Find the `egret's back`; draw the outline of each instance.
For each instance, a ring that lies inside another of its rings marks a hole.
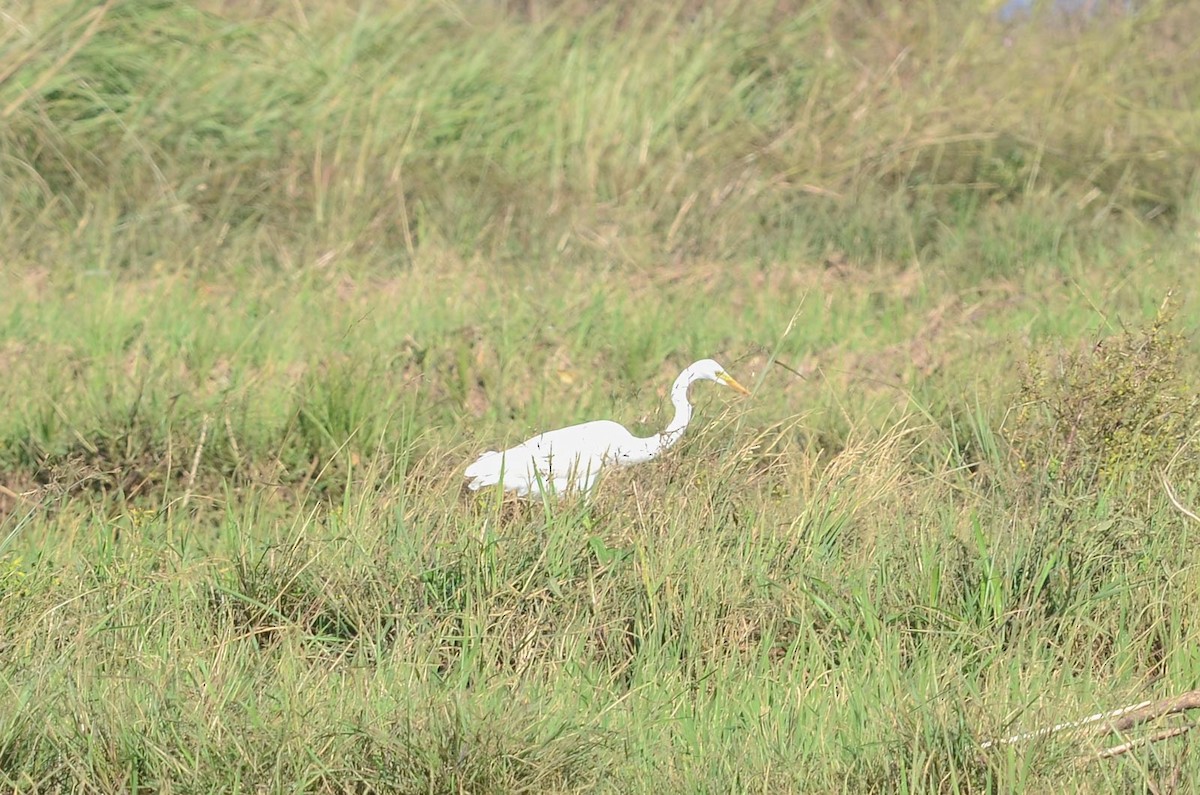
[[[467,468],[468,487],[473,490],[499,485],[520,495],[541,494],[544,490],[560,494],[572,491],[587,491],[593,486],[602,467],[620,461],[621,454],[637,441],[626,429],[612,421],[594,421],[543,433],[503,452],[488,451]]]

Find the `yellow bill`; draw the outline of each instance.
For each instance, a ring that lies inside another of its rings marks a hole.
[[[722,383],[740,393],[747,396],[751,395],[751,392],[727,373],[721,372],[718,376]]]

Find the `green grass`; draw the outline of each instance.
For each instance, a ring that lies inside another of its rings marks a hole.
[[[1134,17],[1001,27],[989,8],[929,3],[691,3],[653,12],[632,3],[299,3],[57,2],[7,10],[0,46],[0,586],[0,782],[14,791],[558,792],[1129,792],[1200,778],[1195,736],[1169,740],[1108,761],[1088,760],[1107,741],[1069,733],[981,750],[991,740],[1200,686],[1200,528],[1169,502],[1161,469],[1186,507],[1200,505],[1193,462],[1198,434],[1195,267],[1200,259],[1200,69],[1186,45],[1200,31],[1182,6],[1150,2]],[[645,433],[667,422],[666,389],[683,365],[713,355],[756,392],[748,401],[698,385],[694,428],[661,462],[606,476],[593,502],[529,505],[463,492],[461,471],[477,453],[571,422],[608,416]]]

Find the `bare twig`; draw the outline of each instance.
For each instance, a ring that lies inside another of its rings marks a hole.
[[[1099,735],[1127,730],[1141,724],[1167,715],[1176,714],[1195,709],[1200,709],[1200,690],[1193,690],[1175,697],[1168,698],[1144,705],[1126,709],[1122,717],[1116,721],[1092,732],[1094,734]]]
[[[241,466],[241,457],[239,447],[233,429],[229,415],[227,413],[224,418],[224,422],[226,429],[229,442],[237,465]]]
[[[1179,456],[1187,447],[1195,437],[1195,433],[1179,446],[1165,467],[1159,474],[1165,490],[1173,506],[1186,516],[1194,521],[1200,523],[1200,516],[1184,506],[1178,498],[1174,489],[1168,478],[1170,472]]]
[[[1114,718],[1151,706],[1154,702],[1146,701],[1136,704],[1105,712],[1095,714],[1078,720],[1057,724],[1053,726],[1022,733],[993,741],[987,741],[980,746],[985,749],[997,745],[1011,744],[1054,734],[1065,730],[1079,728]]]
[[[1160,473],[1161,479],[1168,497],[1176,509],[1192,520],[1200,523],[1200,516],[1185,507],[1178,498],[1171,484],[1168,480],[1165,473]]]
[[[6,496],[17,501],[23,502],[32,505],[37,503],[31,499],[22,494],[12,490],[7,487],[0,484],[0,495]]]
[[[1147,701],[1094,715],[1078,720],[1015,735],[998,740],[985,742],[980,747],[985,749],[997,745],[1009,744],[1051,735],[1065,730],[1087,728],[1086,735],[1097,737],[1128,730],[1139,725],[1166,716],[1200,708],[1200,690],[1193,690],[1178,696],[1155,701]]]
[[[1161,730],[1149,736],[1136,739],[1107,748],[1099,752],[1095,758],[1099,760],[1115,757],[1149,744],[1181,735],[1195,728],[1197,724],[1189,724]]]
[[[800,372],[794,368],[779,360],[775,359],[773,363],[802,379],[807,381],[807,378]]]
[[[195,480],[207,437],[211,418],[206,415],[203,422],[200,435],[197,446],[189,472],[184,496],[181,505],[182,508],[186,508],[190,500]]]

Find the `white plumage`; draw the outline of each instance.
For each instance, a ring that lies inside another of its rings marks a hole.
[[[559,495],[577,491],[586,492],[594,486],[601,470],[607,466],[626,466],[649,461],[678,441],[691,419],[692,407],[688,397],[688,387],[697,380],[709,380],[748,395],[749,391],[725,372],[724,368],[712,359],[703,359],[685,369],[675,381],[671,391],[671,399],[675,409],[674,419],[663,432],[647,438],[636,437],[618,423],[605,420],[588,422],[543,433],[507,450],[485,452],[465,470],[469,489],[474,490],[499,485],[522,496],[539,496],[544,492]]]

